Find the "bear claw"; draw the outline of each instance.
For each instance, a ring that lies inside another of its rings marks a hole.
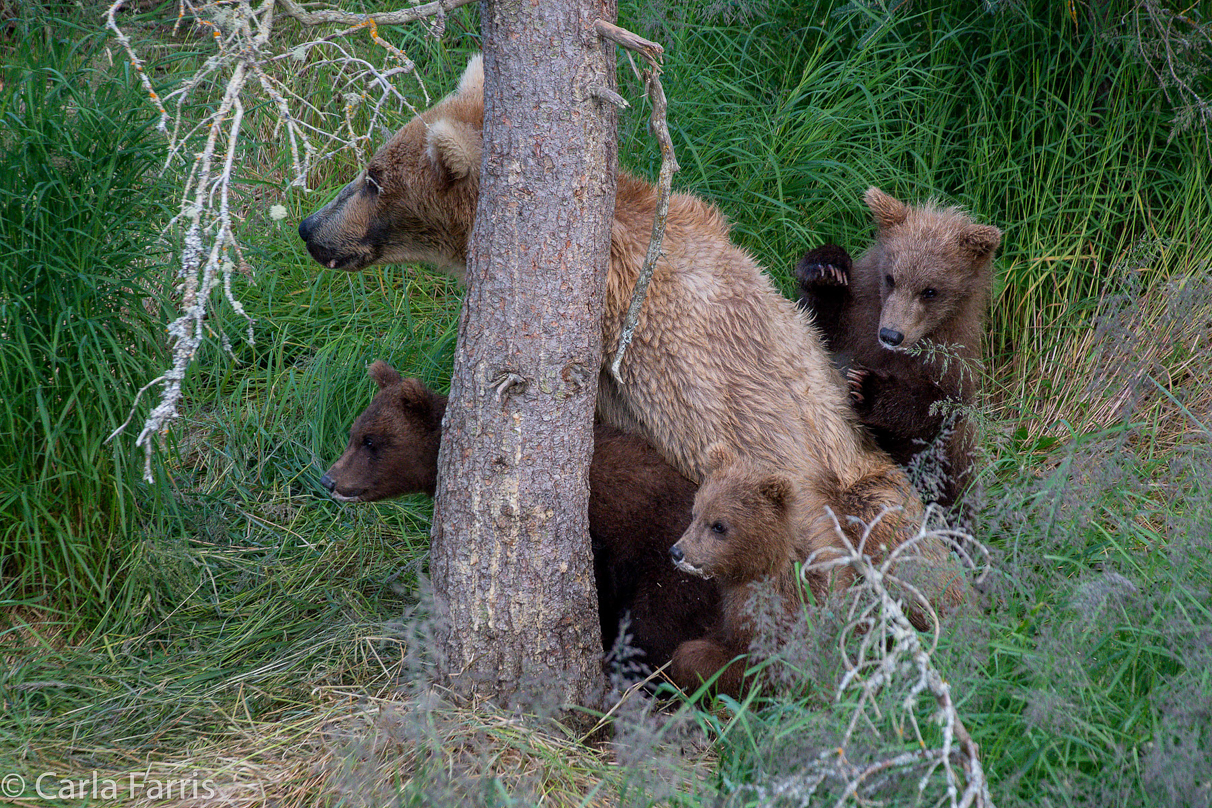
[[[851,367],[846,372],[846,377],[849,387],[849,392],[852,403],[856,405],[861,405],[864,401],[863,386],[868,376],[868,371],[862,368],[856,367]]]
[[[803,256],[796,267],[795,273],[802,286],[822,285],[829,286],[848,286],[851,260],[847,252],[837,245],[828,244],[810,251]]]
[[[843,286],[848,285],[848,281],[845,275],[836,267],[830,264],[811,264],[800,266],[800,277],[803,283],[813,283]]]

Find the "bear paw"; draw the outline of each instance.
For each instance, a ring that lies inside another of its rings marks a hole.
[[[827,244],[806,253],[797,264],[795,271],[798,280],[802,287],[821,286],[848,286],[851,261],[849,254],[842,247],[832,244]]]

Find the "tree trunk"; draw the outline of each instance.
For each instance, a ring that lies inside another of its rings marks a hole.
[[[507,702],[540,698],[559,704],[599,706],[603,687],[600,634],[588,525],[588,467],[593,449],[592,421],[601,356],[601,316],[614,204],[617,155],[615,109],[595,96],[594,86],[615,87],[613,46],[594,35],[595,20],[616,18],[616,0],[575,0],[535,3],[525,0],[486,0],[482,5],[485,94],[483,169],[476,221],[469,250],[466,295],[443,434],[431,556],[440,667],[453,687],[472,696]]]

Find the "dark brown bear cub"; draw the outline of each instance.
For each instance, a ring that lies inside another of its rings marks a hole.
[[[975,428],[967,416],[975,399],[981,374],[980,343],[991,292],[993,259],[1002,235],[996,227],[978,224],[957,208],[907,205],[873,187],[864,196],[877,226],[876,241],[852,266],[847,252],[833,244],[809,251],[796,266],[801,306],[811,313],[829,349],[850,378],[853,405],[884,450],[909,471],[925,498],[950,509],[970,483]]]
[[[670,562],[668,552],[689,524],[696,486],[668,465],[648,443],[633,435],[600,424],[595,426],[595,450],[589,473],[589,519],[604,649],[613,649],[623,619],[630,617],[630,647],[643,652],[642,662],[655,668],[668,661],[681,641],[703,635],[719,616],[719,596],[714,583],[680,574]],[[377,360],[368,370],[380,389],[366,410],[353,422],[346,451],[321,478],[321,484],[340,502],[371,502],[419,492],[433,495],[436,485],[441,426],[447,398],[428,390],[420,380],[402,377],[386,363]]]
[[[669,552],[680,571],[717,582],[722,598],[720,619],[706,636],[681,643],[674,654],[669,677],[686,692],[692,692],[719,672],[712,690],[738,698],[749,683],[745,675],[751,643],[758,631],[756,613],[765,612],[764,630],[778,632],[780,623],[796,618],[805,590],[794,564],[804,558],[793,519],[794,488],[789,479],[743,462],[717,449],[712,451],[716,469],[705,479],[696,498],[693,520],[685,533]],[[829,589],[821,575],[810,578],[811,593],[820,600]]]

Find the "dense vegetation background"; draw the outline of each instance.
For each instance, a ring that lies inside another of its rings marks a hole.
[[[458,286],[421,267],[389,267],[352,275],[319,269],[307,256],[293,228],[359,168],[351,154],[318,166],[311,194],[285,190],[286,161],[268,115],[244,144],[243,237],[252,269],[238,294],[255,321],[256,344],[243,343],[244,320],[222,308],[210,317],[214,336],[187,380],[188,412],[164,437],[153,485],[138,481],[142,458],[126,437],[104,440],[126,417],[135,392],[165,366],[163,324],[174,301],[172,244],[158,240],[179,192],[143,95],[89,3],[20,4],[0,26],[0,397],[5,400],[0,447],[0,773],[70,777],[143,771],[216,783],[230,797],[258,804],[384,804],[398,791],[404,804],[797,804],[796,766],[836,741],[840,717],[813,694],[653,717],[625,709],[611,746],[581,745],[561,731],[447,703],[426,688],[420,577],[425,565],[429,508],[421,499],[352,508],[330,501],[316,482],[372,391],[364,369],[376,357],[444,389],[455,344]],[[735,236],[790,294],[790,269],[803,250],[831,238],[859,250],[871,235],[860,194],[870,183],[909,201],[938,196],[1005,230],[990,331],[979,538],[994,549],[995,568],[981,609],[950,626],[938,654],[1002,805],[1212,805],[1212,515],[1208,343],[1212,328],[1212,174],[1208,129],[1184,119],[1178,89],[1157,82],[1157,32],[1137,4],[944,0],[887,11],[873,4],[705,1],[623,3],[619,22],[665,44],[671,130],[682,167],[674,186],[713,199],[735,222]],[[143,7],[132,22],[164,87],[180,81],[206,57],[204,36],[171,30],[176,7]],[[442,93],[477,47],[474,11],[454,14],[440,43],[413,29],[389,30]],[[655,177],[657,156],[638,108],[622,124],[620,158],[631,171]],[[338,91],[301,72],[299,89],[320,106]],[[1184,73],[1194,91],[1212,98],[1212,77]],[[624,63],[619,84],[632,99],[641,95]]]

